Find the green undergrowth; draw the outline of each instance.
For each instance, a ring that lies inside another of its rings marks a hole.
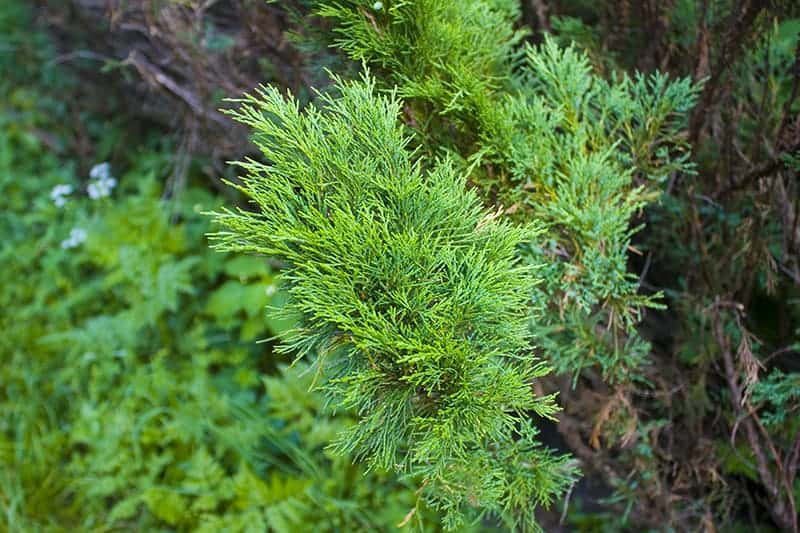
[[[191,169],[184,188],[169,197],[164,191],[175,148],[168,142],[127,137],[118,120],[75,111],[54,93],[75,87],[72,80],[40,65],[48,51],[25,40],[22,27],[5,36],[3,44],[38,66],[19,70],[0,81],[0,268],[0,472],[0,530],[13,532],[82,531],[204,531],[208,532],[387,531],[402,523],[419,529],[420,517],[434,531],[439,521],[421,504],[407,482],[377,470],[368,472],[325,448],[337,434],[354,426],[348,413],[330,414],[318,393],[309,392],[313,374],[303,362],[288,368],[289,359],[274,353],[271,338],[283,336],[293,324],[291,318],[277,319],[265,309],[283,307],[286,298],[273,263],[262,257],[239,257],[211,252],[205,237],[210,225],[201,212],[219,207],[221,201],[201,186],[202,180]],[[82,158],[74,153],[76,131],[85,130],[93,152]],[[3,25],[19,25],[23,11],[13,13],[0,8]],[[2,66],[7,73],[8,57],[3,51]]]
[[[177,198],[163,199],[158,185],[169,151],[160,148],[137,151],[133,163],[118,175],[119,185],[108,198],[93,200],[86,196],[75,166],[54,156],[17,118],[11,129],[6,109],[0,121],[0,186],[4,207],[0,228],[5,236],[0,252],[5,280],[0,291],[2,312],[0,425],[0,505],[4,522],[11,531],[94,531],[117,530],[182,531],[293,531],[309,527],[321,531],[382,529],[399,522],[417,505],[413,493],[389,476],[362,470],[325,451],[325,445],[350,424],[348,417],[325,415],[319,395],[307,392],[312,376],[301,364],[288,370],[270,347],[254,341],[282,334],[290,323],[264,319],[265,306],[281,306],[284,296],[266,259],[230,257],[209,252],[203,235],[209,227],[198,211],[214,207],[219,202],[205,191],[190,186]],[[63,207],[57,207],[47,193],[61,183],[74,187]]]

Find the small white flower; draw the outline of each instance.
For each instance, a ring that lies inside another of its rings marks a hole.
[[[63,207],[66,202],[66,197],[72,193],[72,186],[67,184],[58,184],[51,190],[50,197],[54,203],[58,207]]]
[[[270,296],[274,295],[277,291],[277,289],[275,285],[270,284],[266,286],[265,291],[266,296]]]
[[[59,184],[54,187],[51,192],[51,197],[54,198],[58,196],[62,196],[71,194],[72,190],[72,186],[68,184]]]
[[[118,182],[111,174],[110,164],[106,162],[93,166],[90,172],[90,177],[92,180],[87,187],[87,192],[92,200],[110,196],[111,192]]]
[[[61,242],[61,249],[67,249],[74,248],[80,245],[87,240],[88,234],[85,229],[79,228],[73,228],[70,232],[69,238]]]
[[[87,191],[91,199],[95,200],[101,197],[100,191],[99,187],[95,182],[91,183],[87,186]]]
[[[383,8],[383,3],[380,1],[376,1],[373,5],[373,10],[377,11],[381,11]]]
[[[94,165],[90,171],[90,176],[92,179],[96,179],[100,180],[105,179],[111,176],[110,171],[110,165],[108,162],[105,162]]]

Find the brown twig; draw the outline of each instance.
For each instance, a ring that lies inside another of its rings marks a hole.
[[[730,341],[724,330],[721,309],[730,306],[718,298],[713,307],[712,324],[715,338],[719,346],[722,358],[725,378],[730,392],[730,399],[733,410],[737,415],[737,422],[732,429],[731,437],[733,449],[738,425],[743,426],[745,433],[745,437],[756,461],[756,468],[761,482],[767,492],[771,504],[769,510],[776,523],[783,529],[797,533],[798,527],[795,504],[792,492],[793,473],[791,480],[783,467],[783,462],[769,434],[760,422],[755,412],[750,409],[746,402],[746,395],[739,378],[739,370],[734,361]],[[765,447],[772,456],[780,478],[776,480],[770,465]],[[741,330],[740,306],[734,305],[735,319]]]

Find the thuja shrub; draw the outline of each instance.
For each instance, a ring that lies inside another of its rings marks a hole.
[[[282,348],[301,355],[314,354],[323,387],[337,407],[354,411],[360,420],[334,443],[335,449],[366,461],[374,468],[397,470],[419,480],[421,499],[442,512],[449,529],[489,512],[500,516],[512,527],[534,527],[533,509],[537,503],[547,504],[572,482],[576,470],[567,457],[556,455],[539,444],[527,412],[550,418],[556,410],[553,396],[535,396],[529,383],[549,370],[530,353],[527,302],[536,278],[535,269],[521,265],[515,250],[538,233],[530,225],[513,225],[484,208],[449,161],[414,160],[408,138],[398,120],[402,103],[394,96],[376,95],[373,81],[366,76],[362,81],[337,83],[338,95],[320,95],[319,103],[301,111],[296,101],[282,97],[276,88],[265,88],[244,99],[234,118],[254,128],[256,143],[269,163],[250,161],[238,164],[246,171],[237,187],[256,204],[256,211],[220,211],[215,218],[227,229],[215,234],[217,248],[267,254],[286,262],[284,277],[292,300],[286,307],[301,323]]]
[[[419,482],[421,500],[443,512],[448,528],[487,514],[498,515],[511,529],[536,528],[533,509],[558,497],[576,477],[573,462],[539,445],[530,413],[549,418],[557,411],[552,395],[533,395],[531,384],[551,370],[574,375],[589,367],[599,367],[606,382],[616,385],[634,378],[649,348],[634,329],[643,309],[658,300],[638,293],[638,278],[626,269],[635,213],[658,196],[659,186],[672,173],[691,170],[682,130],[697,89],[687,80],[672,81],[661,75],[604,79],[595,74],[585,54],[547,39],[538,48],[521,42],[525,34],[512,30],[517,13],[513,2],[474,1],[450,3],[423,0],[406,2],[318,2],[316,14],[331,21],[330,43],[348,58],[367,63],[374,74],[353,82],[339,82],[305,109],[273,88],[263,88],[242,99],[233,117],[251,127],[265,162],[238,162],[244,174],[237,186],[252,202],[252,209],[216,213],[223,230],[214,236],[219,249],[271,255],[282,261],[291,302],[286,308],[300,323],[282,349],[315,361],[318,386],[328,392],[332,407],[353,411],[360,421],[332,444],[335,450],[367,462],[373,468],[396,470]]]

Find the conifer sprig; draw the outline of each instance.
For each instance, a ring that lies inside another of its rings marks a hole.
[[[266,162],[248,161],[239,163],[245,174],[237,188],[253,201],[256,211],[226,210],[215,214],[224,230],[212,236],[218,249],[268,254],[286,262],[285,278],[292,301],[288,308],[301,322],[283,349],[315,358],[334,406],[357,412],[359,423],[335,442],[335,450],[350,453],[374,467],[398,470],[421,480],[423,498],[446,513],[448,526],[456,527],[463,519],[494,511],[513,523],[532,524],[531,506],[548,502],[571,482],[574,470],[565,457],[556,456],[536,443],[536,428],[523,422],[531,411],[548,418],[557,410],[552,396],[535,397],[529,383],[549,370],[530,354],[528,303],[536,271],[519,263],[516,249],[538,233],[532,226],[516,226],[483,209],[477,195],[465,187],[465,181],[446,160],[427,165],[408,150],[409,141],[398,119],[402,103],[393,95],[376,96],[372,78],[354,82],[337,81],[339,96],[320,95],[318,103],[301,111],[296,101],[267,86],[240,100],[241,107],[231,114],[252,129]]]
[[[532,327],[538,343],[557,372],[577,375],[583,368],[598,367],[607,381],[617,384],[635,379],[650,347],[634,330],[645,308],[658,306],[658,296],[639,295],[639,277],[628,272],[628,256],[632,236],[631,219],[658,196],[661,183],[677,172],[690,172],[689,149],[684,132],[687,112],[693,105],[699,89],[690,79],[672,80],[661,74],[612,77],[609,82],[594,72],[588,57],[574,45],[563,47],[547,34],[539,46],[521,42],[525,31],[515,29],[521,3],[516,0],[464,0],[456,3],[433,0],[386,1],[377,10],[369,0],[316,0],[316,13],[332,22],[330,43],[353,60],[366,62],[375,71],[379,87],[395,91],[404,100],[403,119],[415,134],[414,142],[427,154],[446,152],[465,171],[486,205],[501,206],[511,218],[539,221],[545,230],[544,246],[531,247],[522,254],[534,263],[546,265],[534,298],[549,308]]]

